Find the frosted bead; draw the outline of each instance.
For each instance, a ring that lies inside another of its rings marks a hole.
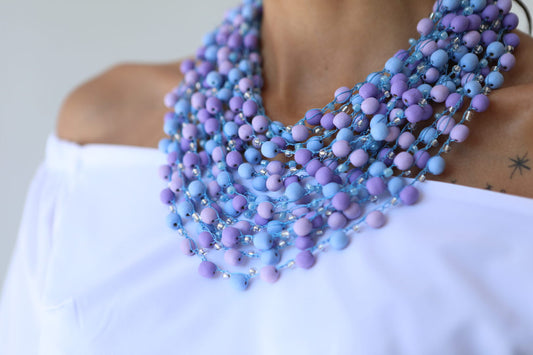
[[[216,271],[217,269],[215,264],[209,261],[202,261],[199,266],[198,271],[201,276],[208,278],[212,278],[216,275]]]
[[[379,211],[375,210],[375,211],[370,212],[365,219],[365,221],[370,227],[374,228],[378,228],[382,227],[385,223],[385,217],[383,213]]]
[[[371,195],[380,195],[384,192],[385,188],[385,184],[382,178],[378,177],[373,177],[369,179],[368,179],[366,183],[366,187],[368,191]]]
[[[350,163],[356,167],[361,167],[365,165],[368,161],[369,157],[368,153],[362,149],[357,149],[350,154]]]
[[[347,221],[345,216],[340,212],[333,212],[328,218],[328,226],[334,230],[337,230],[342,228],[346,225]]]
[[[375,98],[374,97],[370,97],[366,99],[361,103],[361,111],[367,115],[372,115],[379,111],[380,105],[379,101]],[[343,126],[343,127],[347,127],[348,126]],[[339,127],[336,125],[339,128],[343,128]]]
[[[342,211],[345,216],[349,219],[352,220],[357,218],[361,216],[362,212],[361,208],[359,204],[355,202],[352,202],[348,208]]]
[[[307,235],[311,232],[312,228],[312,222],[305,218],[300,218],[294,223],[293,228],[295,233],[299,236],[303,236]]]
[[[400,191],[399,197],[402,202],[403,203],[407,205],[411,205],[417,202],[419,198],[419,191],[414,186],[410,185],[408,185]]]
[[[257,213],[263,218],[267,219],[271,219],[273,215],[274,211],[274,207],[272,203],[267,201],[264,201],[259,204],[257,209]]]
[[[343,158],[349,155],[351,151],[350,146],[350,145],[347,141],[343,140],[337,140],[332,146],[332,151],[334,155],[340,158]]]
[[[230,281],[233,287],[234,288],[239,291],[245,290],[249,285],[249,281],[247,277],[245,275],[239,274],[233,274],[230,279]]]
[[[203,222],[207,224],[214,224],[217,219],[217,213],[215,209],[211,207],[207,207],[201,210],[200,217]]]
[[[271,235],[268,233],[263,231],[256,234],[253,238],[253,243],[255,247],[262,250],[266,250],[272,248],[273,243],[273,239]]]
[[[338,128],[339,129],[344,128],[349,126],[351,122],[351,117],[347,114],[344,112],[339,112],[334,116],[333,121],[334,126]]]
[[[314,264],[315,262],[315,258],[313,254],[309,251],[305,250],[297,254],[295,260],[297,266],[302,268],[307,269],[311,268]]]
[[[279,278],[280,274],[279,272],[274,266],[268,265],[269,266],[264,266],[260,271],[260,275],[261,279],[267,282],[272,283],[276,282]]]
[[[431,173],[435,175],[439,175],[443,173],[445,166],[445,162],[443,158],[439,156],[434,156],[429,159],[427,163],[427,167],[430,173]]]
[[[457,124],[459,125],[454,126],[450,133],[450,138],[455,141],[460,142],[461,142],[465,141],[469,134],[469,128],[466,126],[461,124]]]
[[[347,101],[350,97],[351,93],[351,91],[349,88],[345,87],[340,87],[334,92],[335,101],[339,103],[343,103]]]
[[[413,157],[410,153],[406,152],[399,152],[394,159],[394,164],[401,170],[406,170],[410,168],[413,164]]]
[[[455,126],[455,120],[450,116],[442,116],[437,122],[437,131],[444,134],[449,134],[454,126]]]
[[[239,236],[240,236],[240,232],[237,228],[226,226],[222,231],[221,241],[226,247],[231,248],[237,245]]]
[[[485,79],[485,81],[486,85],[492,89],[497,89],[501,87],[503,85],[504,79],[502,74],[494,71],[489,73]]]
[[[302,142],[306,140],[309,136],[309,132],[308,128],[304,125],[297,125],[293,127],[291,132],[293,137],[294,141],[298,142]]]

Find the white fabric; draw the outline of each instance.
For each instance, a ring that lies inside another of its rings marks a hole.
[[[206,280],[197,274],[198,258],[184,256],[179,249],[177,236],[165,224],[167,208],[160,203],[158,195],[164,184],[157,176],[157,167],[166,160],[156,149],[102,144],[78,145],[49,134],[45,161],[40,165],[30,188],[15,250],[3,291],[0,306],[0,354],[29,354],[52,355],[75,354],[265,354],[388,354],[469,354],[496,355],[533,353],[533,235],[531,224],[533,217],[533,200],[494,192],[437,182],[419,184],[424,198],[416,206],[394,208],[388,212],[389,223],[380,230],[365,230],[357,234],[346,250],[322,253],[316,265],[309,270],[296,269],[284,273],[275,285],[255,281],[246,292],[234,291],[225,280]]]

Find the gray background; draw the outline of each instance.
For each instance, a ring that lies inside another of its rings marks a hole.
[[[155,0],[95,0],[91,1],[69,0],[0,0],[0,198],[0,284],[3,284],[4,276],[15,241],[27,189],[38,164],[43,157],[46,136],[54,129],[55,120],[62,101],[72,88],[115,63],[127,61],[154,62],[172,61],[194,53],[204,33],[213,28],[221,19],[225,10],[240,0]],[[525,0],[529,7],[533,10],[533,0]],[[523,20],[521,29],[526,28]]]

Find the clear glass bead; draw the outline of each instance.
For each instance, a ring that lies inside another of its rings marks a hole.
[[[222,249],[222,246],[220,244],[216,243],[212,246],[217,250],[218,250]]]
[[[225,279],[229,279],[231,276],[229,273],[225,272],[222,274],[222,277]]]
[[[257,270],[254,268],[250,268],[249,270],[249,274],[252,276],[256,274],[257,274]]]
[[[292,157],[294,154],[295,153],[289,150],[286,150],[284,153],[286,157]]]
[[[290,231],[284,230],[281,232],[281,236],[284,237],[289,237],[290,233],[288,232]]]
[[[287,267],[291,268],[294,267],[295,263],[292,259],[291,262],[290,260],[287,264]]]
[[[282,240],[281,239],[278,243],[279,248],[280,247],[282,247],[286,246],[286,241]]]
[[[469,110],[465,112],[465,121],[467,122],[471,122],[473,117],[473,111]]]
[[[446,144],[443,148],[443,150],[445,153],[449,153],[451,150],[451,146],[448,144]]]
[[[223,224],[219,222],[216,227],[217,227],[218,230],[220,230],[224,229],[224,225]]]
[[[207,251],[203,248],[199,248],[198,251],[199,254],[202,255],[206,255],[207,253]]]
[[[424,182],[426,180],[426,176],[423,174],[421,175],[420,175],[418,179],[420,182]]]
[[[254,232],[258,232],[260,231],[260,227],[258,225],[254,225],[252,228],[253,233]]]
[[[200,215],[196,212],[195,211],[192,215],[192,217],[195,222],[199,222],[200,220]]]
[[[245,236],[243,239],[244,243],[248,243],[247,244],[251,242],[252,240],[250,236]]]

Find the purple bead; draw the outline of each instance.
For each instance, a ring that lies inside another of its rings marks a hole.
[[[247,117],[251,117],[256,115],[258,107],[256,102],[252,100],[246,100],[243,104],[242,110],[243,114]]]
[[[496,3],[496,5],[503,14],[508,14],[512,6],[512,1],[510,0],[498,0]]]
[[[440,103],[444,102],[449,95],[449,89],[444,85],[437,85],[432,88],[432,89],[430,93],[431,97],[434,102]]]
[[[456,93],[451,93],[447,98],[445,102],[445,106],[448,108],[452,107],[456,107],[459,110],[462,106],[462,98],[460,94]]]
[[[369,157],[368,153],[362,149],[357,149],[351,153],[349,158],[352,165],[356,167],[361,167],[365,165],[368,161]]]
[[[305,167],[306,172],[313,177],[319,169],[323,167],[323,164],[317,159],[311,159]]]
[[[480,41],[481,39],[481,34],[477,31],[471,31],[466,33],[463,37],[463,43],[464,43],[466,47],[471,48],[475,47]]]
[[[425,40],[420,43],[419,48],[420,52],[426,57],[428,57],[438,49],[437,43],[435,41],[431,40]]]
[[[366,187],[368,191],[371,195],[375,195],[378,196],[382,194],[385,190],[386,186],[383,180],[379,177],[373,177],[369,179],[368,179],[366,183]]]
[[[252,138],[253,132],[253,128],[249,125],[241,125],[238,130],[238,134],[239,138],[246,142],[250,141]]]
[[[305,125],[301,124],[299,125],[295,125],[292,129],[291,131],[294,141],[299,142],[303,142],[307,140],[309,136],[309,130]]]
[[[361,216],[362,212],[361,208],[359,204],[355,202],[352,202],[348,208],[342,211],[345,216],[349,219],[352,220],[357,218]]]
[[[330,228],[334,230],[338,230],[344,228],[347,222],[347,220],[345,216],[344,216],[342,212],[334,212],[328,217],[328,221],[327,223]]]
[[[440,74],[437,68],[431,67],[424,73],[423,77],[424,81],[431,84],[436,82],[439,79],[440,75]]]
[[[183,160],[182,160],[185,167],[193,167],[199,163],[199,156],[195,153],[193,153],[189,151],[188,153],[187,151],[183,157]]]
[[[445,115],[440,118],[439,119],[436,126],[437,130],[441,133],[445,134],[449,134],[456,123],[452,116]]]
[[[201,248],[212,248],[213,246],[213,238],[211,233],[207,231],[203,231],[198,234],[198,243]]]
[[[241,195],[236,195],[232,200],[232,206],[235,210],[239,212],[242,212],[247,209],[246,208],[248,204],[247,201],[245,197]]]
[[[493,21],[497,18],[499,14],[499,10],[497,6],[493,4],[490,4],[485,7],[485,9],[481,12],[481,16],[483,20],[492,22]]]
[[[187,124],[183,124],[182,131],[183,137],[190,140],[195,138],[197,134],[197,128],[195,124],[189,123],[185,123]]]
[[[315,261],[315,257],[310,251],[306,250],[299,252],[296,256],[295,261],[297,266],[302,268],[307,269],[311,268],[314,265]]]
[[[226,157],[226,162],[230,168],[236,168],[243,163],[243,159],[242,154],[236,151],[232,151],[228,153]]]
[[[389,129],[389,134],[385,139],[385,141],[390,142],[396,141],[400,133],[401,132],[399,127],[395,126],[390,126]]]
[[[341,158],[343,158],[349,155],[351,151],[350,144],[345,140],[339,140],[334,143],[332,147],[332,151],[335,156]]]
[[[206,101],[206,108],[211,114],[215,114],[221,111],[222,109],[222,103],[218,98],[214,97],[208,97]]]
[[[285,178],[284,183],[285,187],[289,186],[290,184],[299,182],[299,180],[298,176],[294,175],[293,175]]]
[[[166,188],[162,190],[160,194],[160,199],[163,204],[171,205],[174,201],[175,197],[174,193],[170,188]]]
[[[411,106],[415,104],[418,104],[421,99],[422,99],[422,95],[420,91],[417,89],[413,88],[408,90],[403,93],[402,98],[403,103],[408,106]]]
[[[322,116],[320,120],[320,124],[324,129],[329,130],[335,128],[335,126],[333,122],[334,120],[334,116],[330,111]]]
[[[433,21],[428,18],[424,18],[420,20],[417,25],[417,31],[423,36],[427,36],[433,29],[433,25],[434,27]]]
[[[504,71],[508,71],[514,67],[516,62],[515,56],[512,54],[507,52],[502,55],[499,59],[499,63],[501,67]]]
[[[454,140],[454,141],[461,142],[465,141],[469,134],[469,129],[466,125],[460,124],[459,124],[454,127],[453,128],[450,133],[450,138]]]
[[[242,107],[244,102],[244,99],[238,96],[234,96],[229,100],[229,104],[230,110],[234,112],[235,113],[239,113],[242,111]]]
[[[380,108],[380,104],[378,100],[374,97],[371,97],[364,99],[362,103],[361,104],[361,109],[364,114],[368,115],[372,115],[376,113],[379,109]],[[339,129],[344,127],[339,127],[336,125]],[[346,127],[348,126],[343,126]]]
[[[267,265],[267,266],[262,267],[260,271],[260,275],[261,279],[267,282],[272,283],[276,282],[279,278],[280,274],[276,267],[271,265]]]
[[[222,234],[221,241],[225,247],[232,248],[238,244],[238,239],[240,235],[240,231],[236,228],[227,226],[222,230]]]
[[[284,165],[282,162],[278,161],[272,161],[268,163],[267,168],[268,173],[272,175],[276,174],[280,175],[283,174],[284,170]]]
[[[334,96],[337,103],[344,103],[350,98],[351,94],[351,90],[347,87],[340,87],[335,91]]]
[[[333,124],[339,129],[345,128],[349,126],[351,122],[351,118],[347,113],[343,112],[339,112],[334,116],[333,120]]]
[[[503,43],[506,45],[513,46],[511,47],[516,47],[520,44],[520,40],[519,36],[515,33],[508,33],[503,36]]]
[[[303,250],[313,247],[315,244],[315,243],[314,239],[308,236],[298,236],[295,240],[295,245],[298,249]]]
[[[482,94],[478,94],[472,98],[471,105],[471,106],[475,111],[479,112],[483,112],[487,110],[489,106],[489,99],[486,95]]]
[[[229,249],[224,252],[224,260],[229,264],[233,266],[239,266],[243,264],[244,264],[244,259],[242,254],[240,250],[234,249]]]
[[[194,61],[190,59],[184,59],[180,65],[180,70],[182,74],[184,74],[194,68]]]
[[[281,176],[276,174],[277,175],[272,175],[268,177],[266,182],[266,186],[269,191],[277,191],[281,189],[284,186],[282,181]]]
[[[192,240],[186,239],[182,239],[180,242],[180,248],[184,255],[190,256],[194,255],[194,250],[195,248],[194,243]]]
[[[318,109],[311,109],[306,112],[305,117],[306,120],[309,124],[314,126],[320,124],[320,121],[322,117],[322,111]]]
[[[458,33],[463,32],[467,30],[469,26],[469,22],[467,18],[466,17],[462,15],[458,15],[453,18],[450,24],[451,29],[456,33]]]
[[[305,218],[299,218],[293,225],[293,229],[297,236],[305,236],[309,234],[312,230],[312,222]]]
[[[407,205],[411,205],[417,202],[419,198],[419,193],[418,189],[411,185],[408,185],[401,190],[399,194],[399,197],[402,202],[403,203]]]
[[[472,30],[476,31],[480,28],[482,21],[481,17],[477,14],[472,14],[467,16],[468,22],[469,20],[469,25],[468,30]]]
[[[316,171],[315,175],[314,175],[317,182],[323,186],[327,184],[332,181],[333,176],[333,172],[327,167],[321,167]]]
[[[272,203],[267,201],[262,201],[257,207],[257,211],[258,215],[267,220],[272,218],[274,213],[274,207]]]
[[[426,166],[427,162],[431,156],[430,155],[427,151],[419,150],[414,154],[414,158],[416,166],[421,169],[422,169]]]
[[[243,220],[241,220],[234,224],[235,228],[239,229],[240,230],[242,234],[247,235],[251,233],[251,227],[250,222]]]
[[[308,163],[311,158],[312,158],[312,154],[309,150],[304,148],[300,148],[295,152],[294,159],[297,163],[303,166]]]
[[[257,213],[254,217],[254,220],[255,224],[263,226],[267,224],[269,221],[269,219],[266,219],[262,217],[258,214]]]
[[[406,152],[400,152],[394,159],[394,163],[400,170],[404,171],[408,169],[413,165],[414,159],[412,155],[410,153]]]
[[[268,122],[267,118],[261,115],[257,115],[259,116],[255,116],[252,120],[252,126],[254,130],[255,131],[259,133],[264,133],[268,128]]]
[[[253,84],[252,80],[246,77],[240,79],[238,85],[239,89],[243,94],[252,90],[254,85]]]
[[[215,209],[211,207],[205,207],[200,213],[200,217],[203,222],[207,224],[214,224],[217,218],[217,213]]]
[[[374,84],[366,82],[368,83],[363,84],[359,90],[359,95],[364,99],[366,99],[372,97],[376,98],[378,96],[379,92],[378,88],[374,85]]]
[[[411,104],[405,111],[405,115],[407,119],[409,122],[414,123],[418,122],[422,120],[424,116],[424,112],[422,108],[417,104]]]
[[[408,90],[408,86],[407,83],[401,80],[398,80],[398,81],[391,83],[391,94],[395,97],[400,97],[402,96],[404,92]]]
[[[332,204],[334,208],[341,211],[347,209],[350,204],[350,195],[349,195],[345,192],[337,192],[332,199]]]
[[[259,41],[257,36],[254,34],[248,33],[244,38],[244,46],[248,49],[255,50],[258,46]]]
[[[367,215],[365,220],[368,225],[373,228],[378,228],[382,227],[385,223],[385,217],[383,213],[379,211],[376,210],[371,212]]]
[[[212,278],[215,276],[216,272],[216,265],[213,263],[209,261],[202,261],[199,266],[198,271],[201,276],[208,278]]]
[[[160,165],[158,172],[159,177],[164,180],[168,180],[170,178],[172,171],[170,166],[166,164]]]

